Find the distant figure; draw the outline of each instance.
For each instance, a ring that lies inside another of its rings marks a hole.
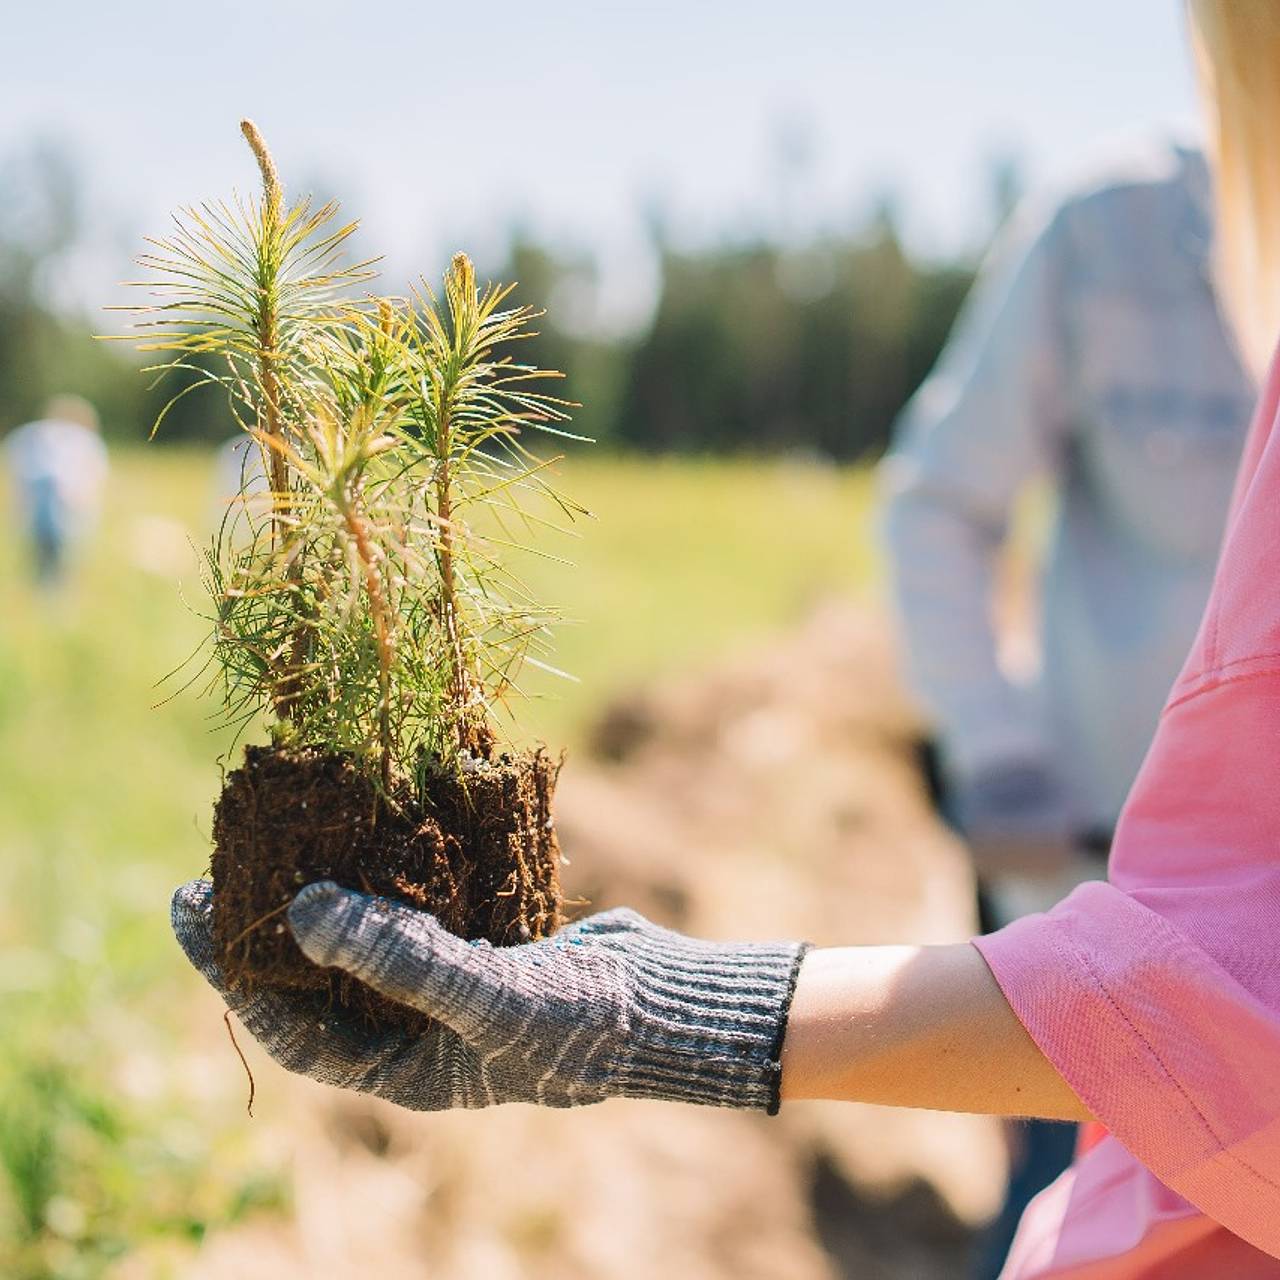
[[[910,683],[932,720],[937,741],[931,768],[942,813],[969,841],[981,890],[982,928],[989,932],[1032,910],[1047,909],[1082,879],[1103,875],[1102,855],[1204,610],[1255,391],[1219,309],[1211,278],[1210,178],[1204,156],[1188,147],[1166,145],[1130,159],[1052,207],[1022,210],[1002,237],[935,370],[905,410],[883,471],[888,549]],[[1016,503],[1036,477],[1050,481],[1053,527],[1041,571],[1040,671],[1034,682],[1018,682],[1003,665],[991,611],[997,559]],[[977,1275],[996,1276],[1025,1203],[1064,1169],[1072,1156],[1074,1129],[1038,1120],[1019,1132],[1008,1202]]]
[[[212,526],[215,531],[242,545],[250,540],[252,528],[271,511],[269,482],[264,469],[260,444],[249,435],[241,433],[219,446],[214,459],[214,497]]]
[[[64,580],[74,546],[84,540],[96,527],[109,468],[107,452],[99,433],[98,415],[90,403],[76,396],[57,396],[49,404],[43,418],[16,428],[4,441],[5,458],[13,481],[16,503],[28,537],[36,581],[41,587],[54,588]]]

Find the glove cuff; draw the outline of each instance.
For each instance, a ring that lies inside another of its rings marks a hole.
[[[781,1055],[788,1017],[807,943],[715,944],[696,942],[661,929],[632,943],[636,984],[624,1059],[615,1065],[612,1091],[627,1096],[763,1111],[776,1115],[780,1105]]]

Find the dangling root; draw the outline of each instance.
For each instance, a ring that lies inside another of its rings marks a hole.
[[[249,1117],[253,1117],[252,1109],[255,1097],[256,1087],[255,1080],[249,1065],[236,1039],[230,1018],[232,1012],[228,1009],[224,1014],[224,1023],[231,1043],[241,1063],[247,1077],[249,1085],[249,1091],[247,1103],[247,1113]]]

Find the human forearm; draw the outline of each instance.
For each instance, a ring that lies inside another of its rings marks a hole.
[[[790,1014],[782,1058],[782,1100],[829,1099],[1002,1115],[1084,1120],[1090,1114],[1021,1026],[978,951],[966,943],[931,947],[853,947],[812,950],[804,960]]]
[[[976,950],[970,947],[835,949],[808,954],[801,943],[710,943],[672,933],[625,909],[588,916],[542,941],[500,948],[458,940],[428,914],[326,883],[309,885],[291,904],[286,920],[307,957],[323,967],[335,967],[433,1020],[417,1042],[364,1024],[357,1015],[286,992],[240,992],[227,986],[213,961],[210,885],[196,881],[179,889],[173,904],[173,925],[190,959],[280,1064],[327,1083],[361,1089],[413,1109],[432,1110],[520,1102],[575,1107],[616,1096],[773,1111],[782,1098],[832,1098],[924,1107],[1079,1118],[1085,1112],[1022,1030]]]

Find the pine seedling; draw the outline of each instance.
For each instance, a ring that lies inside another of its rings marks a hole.
[[[161,300],[137,308],[142,350],[169,357],[157,371],[192,375],[181,394],[211,383],[225,390],[234,422],[258,443],[270,485],[269,509],[242,496],[234,501],[208,556],[208,579],[215,615],[213,642],[229,720],[274,712],[281,739],[376,760],[379,776],[415,772],[424,758],[444,763],[491,754],[495,711],[514,689],[524,660],[542,657],[556,612],[532,598],[507,563],[511,552],[525,549],[547,503],[569,516],[579,511],[542,480],[550,461],[535,457],[523,440],[529,428],[564,435],[570,404],[540,388],[561,375],[514,362],[509,349],[531,334],[532,308],[506,307],[511,287],[479,287],[467,256],[454,256],[438,297],[424,281],[406,298],[347,298],[343,291],[372,278],[368,263],[345,267],[338,259],[357,224],[337,225],[336,205],[285,204],[274,164],[252,123],[243,124],[264,176],[260,200],[190,208],[141,261],[159,277],[147,283]]]
[[[265,500],[244,490],[231,505],[205,560],[211,607],[211,668],[227,721],[243,726],[264,715],[271,724],[273,753],[250,749],[245,767],[230,776],[215,818],[215,901],[238,899],[222,930],[223,964],[249,979],[277,980],[283,960],[256,917],[271,918],[304,880],[345,869],[355,888],[390,882],[414,901],[437,910],[455,930],[512,942],[553,928],[558,915],[558,855],[548,809],[557,768],[541,753],[498,756],[495,719],[529,661],[544,662],[555,611],[533,598],[509,565],[538,529],[581,511],[545,482],[548,466],[525,442],[530,431],[568,437],[569,402],[551,392],[557,375],[514,358],[539,312],[511,304],[511,286],[479,285],[469,258],[456,254],[438,292],[422,280],[405,297],[355,296],[373,277],[371,262],[344,265],[344,252],[357,224],[339,222],[335,204],[287,203],[273,162],[255,126],[241,124],[263,177],[260,196],[187,208],[142,259],[153,298],[134,310],[141,350],[157,354],[156,373],[186,375],[180,396],[210,385],[225,394],[230,421],[256,442],[269,491]],[[266,834],[260,806],[269,787],[279,790],[274,835]],[[315,852],[317,806],[340,833]]]

